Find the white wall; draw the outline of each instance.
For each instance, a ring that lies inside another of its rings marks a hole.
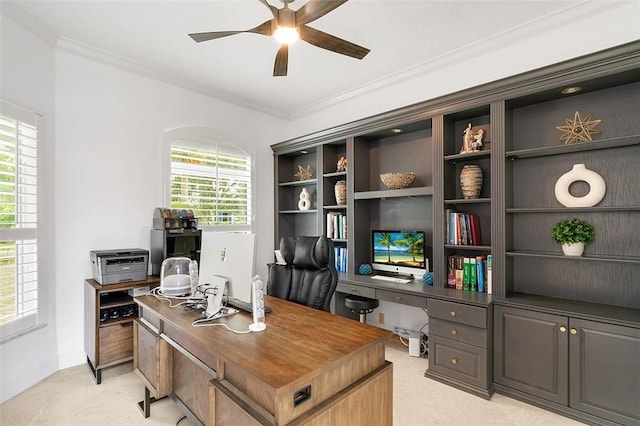
[[[130,247],[148,248],[154,208],[163,206],[161,142],[164,131],[186,125],[194,125],[212,127],[229,136],[230,140],[248,152],[255,152],[257,180],[257,272],[266,277],[266,264],[273,260],[273,219],[272,158],[269,145],[283,136],[276,132],[286,124],[274,118],[201,95],[85,58],[59,47],[56,52],[56,180],[57,228],[56,251],[60,256],[56,273],[57,305],[66,307],[58,310],[57,321],[63,331],[57,335],[61,369],[84,361],[83,332],[83,279],[92,276],[89,251]]]
[[[39,279],[46,289],[44,309],[46,320],[45,327],[0,345],[0,402],[1,402],[58,370],[57,333],[54,278],[56,255],[53,249],[54,237],[54,205],[53,201],[54,173],[53,155],[55,146],[54,131],[54,55],[53,48],[6,17],[3,12],[0,16],[0,95],[2,99],[44,115],[43,132],[42,131],[44,161],[41,165],[43,187],[44,226],[38,229],[38,240],[43,253],[40,259]]]

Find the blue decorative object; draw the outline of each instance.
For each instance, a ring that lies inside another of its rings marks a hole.
[[[369,275],[372,273],[372,269],[371,265],[367,264],[361,264],[359,267],[359,273],[362,275]]]
[[[433,285],[433,273],[431,272],[425,272],[427,273],[423,274],[422,281],[423,279],[424,284],[429,285]]]

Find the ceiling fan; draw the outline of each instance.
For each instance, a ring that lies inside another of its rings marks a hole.
[[[310,0],[297,10],[290,10],[288,5],[292,0],[283,0],[284,7],[279,9],[271,5],[265,0],[258,0],[270,10],[274,17],[251,29],[236,31],[220,31],[188,34],[194,41],[201,42],[242,33],[252,33],[275,37],[282,45],[276,55],[273,72],[273,76],[286,76],[288,65],[288,45],[299,38],[311,44],[321,48],[358,59],[364,58],[370,50],[306,25],[323,16],[349,0]]]

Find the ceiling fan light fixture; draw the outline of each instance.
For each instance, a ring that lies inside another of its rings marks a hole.
[[[297,28],[291,27],[279,26],[274,33],[274,38],[279,42],[285,44],[289,44],[293,43],[299,39],[299,34]]]

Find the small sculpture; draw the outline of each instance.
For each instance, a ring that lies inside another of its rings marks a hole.
[[[311,202],[310,195],[307,189],[303,188],[299,196],[298,208],[303,211],[310,210],[311,208]]]
[[[571,144],[575,142],[583,142],[592,141],[592,135],[601,133],[595,128],[602,120],[592,120],[592,113],[583,119],[580,115],[579,111],[576,111],[573,120],[565,119],[565,126],[556,126],[556,129],[562,131],[563,135],[558,139],[566,144]]]
[[[463,143],[460,154],[472,152],[481,150],[483,145],[484,130],[482,129],[474,130],[470,122],[464,132]]]
[[[342,156],[341,156],[337,163],[337,171],[339,172],[343,172],[347,170],[347,161],[346,157]]]
[[[311,179],[312,174],[311,170],[311,166],[309,165],[305,168],[304,168],[300,165],[298,165],[298,173],[294,174],[302,181]]]

